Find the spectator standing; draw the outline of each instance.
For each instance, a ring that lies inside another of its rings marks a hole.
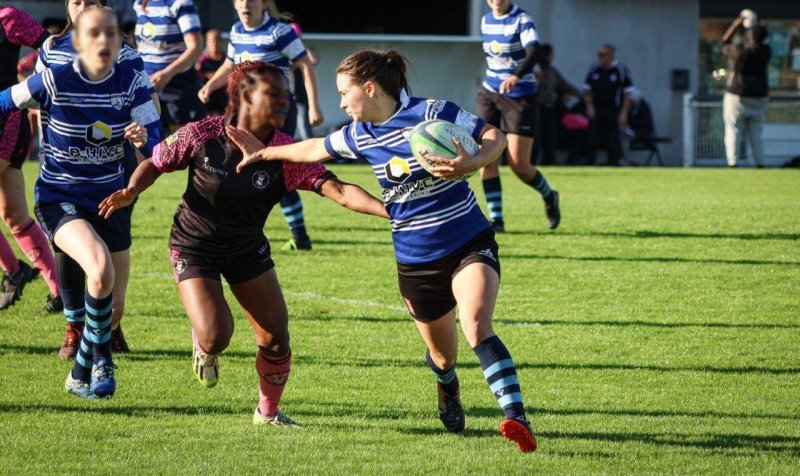
[[[197,68],[201,82],[204,86],[208,81],[226,60],[226,48],[225,41],[222,39],[220,30],[216,29],[211,29],[206,32],[205,38],[206,50],[198,59]],[[225,89],[221,88],[211,93],[206,107],[209,114],[213,114],[218,115],[223,114],[228,102],[227,95]]]
[[[552,44],[543,44],[540,50],[540,66],[536,74],[538,87],[537,100],[539,107],[539,124],[536,143],[538,144],[542,154],[540,164],[545,165],[555,164],[555,153],[560,119],[557,109],[558,102],[566,95],[571,95],[578,98],[582,95],[579,90],[564,79],[560,72],[552,64],[555,58],[555,54]]]
[[[614,46],[609,44],[605,44],[598,50],[598,62],[591,66],[584,85],[584,98],[588,115],[591,120],[590,133],[590,139],[592,148],[591,163],[596,163],[596,151],[601,142],[605,143],[608,151],[606,165],[619,166],[622,153],[620,131],[628,128],[627,123],[630,106],[630,99],[629,94],[633,86],[631,75],[627,67],[616,60],[616,50]]]
[[[765,44],[769,31],[763,26],[757,24],[748,29],[744,46],[732,44],[732,38],[735,31],[747,21],[752,22],[755,15],[745,10],[731,25],[722,38],[722,52],[729,59],[731,66],[726,90],[723,100],[723,116],[725,124],[725,142],[726,154],[729,167],[736,167],[741,157],[740,142],[744,135],[748,137],[753,156],[757,167],[763,167],[764,163],[763,141],[762,137],[764,118],[768,102],[769,88],[767,72],[772,53],[770,46]]]

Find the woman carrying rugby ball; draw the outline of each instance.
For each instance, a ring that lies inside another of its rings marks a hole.
[[[228,127],[228,135],[242,149],[244,156],[238,170],[257,161],[323,162],[332,159],[365,159],[372,166],[382,188],[385,205],[391,219],[401,293],[428,348],[426,359],[437,378],[439,415],[448,432],[462,432],[466,424],[455,370],[458,342],[454,310],[457,304],[463,332],[479,359],[486,378],[505,414],[500,426],[501,433],[525,452],[534,451],[537,445],[525,413],[515,367],[505,346],[492,330],[492,316],[498,291],[500,270],[493,230],[478,206],[474,195],[465,180],[450,180],[473,172],[495,161],[507,144],[505,137],[499,130],[451,102],[409,97],[405,58],[395,51],[360,50],[345,58],[337,69],[337,85],[341,98],[341,107],[355,122],[323,139],[313,139],[289,145],[265,148],[250,132]],[[482,146],[476,155],[469,155],[457,140],[458,156],[451,160],[433,160],[432,174],[421,167],[411,152],[407,132],[421,122],[433,119],[447,120],[467,130]]]

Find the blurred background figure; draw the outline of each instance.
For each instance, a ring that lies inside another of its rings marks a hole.
[[[220,30],[216,29],[209,29],[205,35],[205,40],[206,50],[200,57],[197,63],[197,70],[202,84],[205,85],[214,74],[222,65],[226,59],[226,42],[221,36]],[[215,115],[223,114],[228,101],[225,88],[220,88],[211,93],[209,101],[206,105],[207,113]]]
[[[648,102],[643,98],[641,93],[637,88],[633,88],[629,94],[631,104],[628,116],[628,128],[625,132],[632,142],[648,143],[655,137],[655,127],[653,117],[652,110]]]
[[[539,67],[536,72],[538,88],[537,95],[537,100],[539,107],[539,123],[537,128],[535,144],[541,153],[541,159],[539,163],[543,165],[551,165],[556,163],[555,153],[558,140],[560,117],[558,106],[564,96],[572,96],[578,99],[581,95],[579,90],[564,79],[560,72],[552,64],[555,58],[555,52],[551,44],[542,44],[539,52],[540,56]]]
[[[590,163],[596,163],[596,150],[603,143],[607,148],[607,161],[605,165],[618,166],[622,157],[620,130],[627,130],[627,121],[630,104],[629,92],[634,85],[628,68],[616,60],[616,50],[614,46],[609,44],[605,44],[597,51],[598,62],[591,66],[584,85],[584,98],[586,105],[587,114],[591,121],[590,132],[590,138],[592,149]]]
[[[722,37],[722,50],[729,62],[729,70],[727,87],[723,100],[723,117],[725,124],[725,149],[729,167],[736,167],[741,158],[741,150],[740,145],[744,137],[748,138],[756,166],[764,167],[763,128],[769,93],[768,68],[772,55],[771,47],[765,44],[769,32],[764,26],[757,24],[757,15],[751,10],[743,10]],[[735,32],[741,27],[748,29],[745,44],[733,44],[732,39]]]
[[[309,118],[309,100],[307,91],[305,87],[305,77],[301,68],[294,66],[292,73],[290,86],[296,102],[297,112],[297,126],[295,132],[295,137],[301,140],[306,140],[314,137],[312,127]],[[313,49],[307,47],[307,55],[312,65],[316,66],[319,62],[319,57]],[[294,22],[289,25],[299,38],[303,33],[302,29],[298,23]]]

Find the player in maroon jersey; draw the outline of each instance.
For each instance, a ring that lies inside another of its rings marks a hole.
[[[47,239],[40,227],[30,216],[26,200],[24,178],[21,167],[28,154],[32,139],[27,110],[13,112],[0,120],[0,216],[12,233],[20,248],[43,276],[50,290],[44,310],[51,313],[60,312],[63,308],[56,278],[54,257]],[[0,6],[0,92],[18,83],[17,66],[21,45],[39,49],[49,33],[26,13],[9,6]],[[0,289],[0,309],[5,309],[19,300],[25,286],[35,275],[33,269],[22,260],[18,260],[4,235],[0,232],[0,267],[3,273]]]
[[[296,427],[293,421],[278,411],[278,404],[288,376],[291,358],[287,310],[270,254],[270,246],[262,231],[268,215],[284,194],[292,190],[312,190],[354,211],[389,218],[382,203],[357,186],[341,182],[321,164],[294,164],[287,162],[259,162],[237,173],[236,168],[242,157],[241,150],[227,137],[226,126],[234,124],[251,132],[269,146],[289,144],[295,140],[279,131],[290,108],[286,84],[280,68],[260,62],[243,62],[228,79],[229,104],[225,116],[214,116],[185,126],[155,148],[152,158],[141,163],[133,175],[127,188],[116,192],[101,204],[101,214],[107,217],[116,210],[129,205],[163,173],[189,168],[189,183],[175,216],[170,238],[171,259],[179,292],[193,329],[195,375],[205,387],[215,386],[218,378],[217,357],[228,346],[233,330],[233,317],[224,298],[220,275],[225,278],[254,329],[258,346],[256,367],[260,380],[260,400],[253,417],[254,423]]]

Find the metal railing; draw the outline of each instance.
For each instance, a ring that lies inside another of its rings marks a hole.
[[[683,147],[684,167],[719,167],[727,165],[724,141],[725,127],[723,117],[721,96],[703,97],[688,94],[684,96],[683,121]],[[780,166],[800,155],[800,97],[775,97],[770,99],[766,114],[764,130],[765,166]],[[742,159],[745,164],[753,164],[748,144],[742,142],[739,146],[742,151]]]

